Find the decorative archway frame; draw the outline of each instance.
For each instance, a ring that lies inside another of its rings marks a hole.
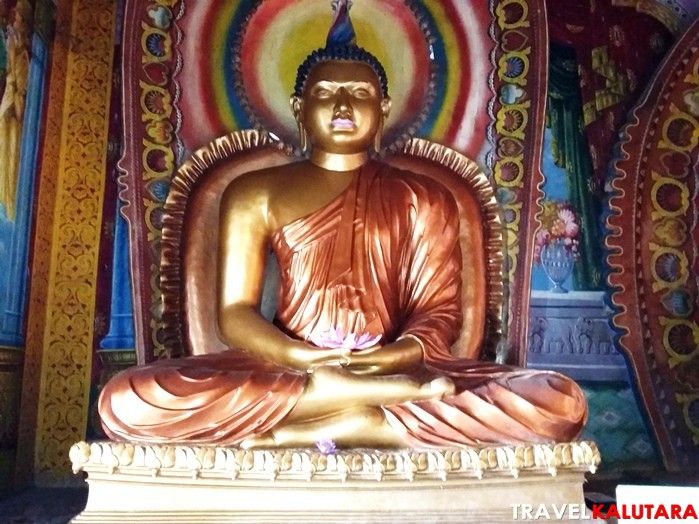
[[[676,36],[680,36],[688,28],[696,13],[696,8],[693,9],[695,13],[688,9],[687,0],[612,0],[612,5],[635,8],[639,12],[651,16],[659,21],[670,31]]]
[[[127,0],[125,6],[123,46],[124,155],[119,165],[123,172],[121,197],[126,203],[123,212],[129,223],[130,251],[137,356],[139,364],[168,355],[162,316],[162,295],[159,270],[163,209],[173,175],[183,160],[178,135],[181,117],[178,110],[180,91],[176,78],[182,62],[177,48],[183,38],[177,23],[184,11],[184,0]],[[524,364],[528,321],[529,292],[539,185],[543,179],[540,169],[547,77],[547,32],[544,0],[490,0],[491,18],[490,33],[495,43],[490,77],[482,80],[489,83],[493,96],[489,105],[490,126],[487,134],[493,150],[486,156],[487,172],[491,173],[505,230],[505,285],[503,291],[505,305],[502,315],[504,341],[498,353],[501,360]]]
[[[632,112],[630,122],[623,131],[620,150],[611,178],[610,215],[607,219],[608,233],[605,241],[610,253],[606,259],[612,271],[607,280],[614,289],[612,300],[619,310],[612,321],[623,333],[618,340],[629,360],[639,393],[654,431],[665,466],[671,470],[689,470],[699,462],[699,320],[697,273],[699,269],[696,222],[699,211],[697,168],[699,160],[699,20],[688,29],[666,57],[645,97]]]
[[[268,133],[256,130],[243,130],[234,132],[219,138],[194,152],[174,174],[166,204],[162,232],[162,246],[160,268],[160,284],[163,300],[163,310],[162,317],[164,340],[167,347],[169,356],[179,357],[191,352],[191,339],[187,335],[188,326],[185,316],[186,308],[184,294],[185,285],[184,250],[187,211],[190,199],[201,179],[219,164],[240,154],[267,148],[286,152],[289,157],[289,162],[293,160],[290,148],[271,138]]]
[[[489,133],[493,148],[486,160],[496,188],[505,230],[505,303],[509,305],[503,313],[504,337],[505,346],[498,350],[498,358],[522,366],[526,366],[526,354],[531,274],[534,238],[537,227],[536,217],[542,195],[540,187],[544,180],[541,170],[541,160],[545,121],[546,92],[548,81],[548,37],[545,1],[541,0],[491,0],[493,15],[491,33],[498,44],[492,57],[494,68],[491,81],[494,96],[490,108],[492,123]]]
[[[156,0],[152,1],[126,0],[123,22],[123,77],[124,151],[119,167],[123,173],[119,180],[122,190],[119,197],[125,202],[122,212],[129,225],[129,255],[132,284],[135,343],[138,363],[142,364],[167,355],[166,342],[162,319],[162,299],[159,268],[163,208],[169,191],[170,181],[181,159],[177,135],[179,116],[176,105],[179,94],[174,78],[180,66],[175,47],[182,37],[175,21],[182,16],[184,5],[183,0]]]

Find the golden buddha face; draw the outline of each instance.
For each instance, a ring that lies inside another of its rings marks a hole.
[[[338,61],[322,62],[313,68],[306,81],[302,97],[291,97],[292,108],[302,133],[306,132],[308,142],[312,148],[317,148],[327,153],[342,154],[354,154],[366,151],[379,140],[384,121],[390,109],[390,98],[383,98],[378,76],[370,66],[362,62]]]

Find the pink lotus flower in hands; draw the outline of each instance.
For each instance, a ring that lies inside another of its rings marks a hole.
[[[331,328],[325,331],[317,333],[311,333],[307,339],[317,347],[327,349],[341,349],[360,350],[369,348],[375,345],[381,339],[381,335],[373,335],[369,333],[345,333],[339,328]]]

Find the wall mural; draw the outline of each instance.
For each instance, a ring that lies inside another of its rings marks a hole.
[[[41,104],[43,99],[44,69],[51,23],[51,3],[42,0],[36,7],[27,0],[0,3],[0,345],[19,347],[23,344],[22,319],[26,300],[28,249],[38,141]]]
[[[602,248],[600,219],[604,194],[604,180],[620,128],[624,124],[627,112],[640,95],[672,41],[672,34],[661,22],[622,3],[606,0],[589,3],[576,0],[551,2],[548,12],[550,34],[548,103],[543,168],[546,181],[543,189],[548,201],[568,203],[579,227],[575,260],[567,283],[575,290],[603,290],[602,267]],[[543,266],[534,268],[533,289],[543,289],[550,287]],[[538,244],[543,247],[545,233],[542,229]]]
[[[29,252],[30,240],[41,114],[45,88],[46,63],[53,30],[54,8],[51,0],[0,0],[0,487],[9,480],[17,437],[25,329],[24,323],[29,283]]]
[[[1,29],[0,47],[1,65],[3,70],[2,93],[0,100],[0,201],[5,212],[5,216],[10,222],[15,220],[15,200],[19,170],[20,138],[22,130],[29,69],[30,42],[33,8],[31,4],[25,0],[19,2],[9,10]]]
[[[527,362],[530,367],[558,370],[581,381],[590,405],[590,418],[585,435],[596,440],[607,464],[618,465],[634,462],[652,464],[658,461],[647,425],[650,421],[634,402],[630,405],[623,401],[634,399],[634,383],[610,321],[613,313],[604,279],[605,274],[602,221],[605,210],[605,175],[627,113],[649,81],[674,38],[672,30],[678,30],[679,19],[652,15],[628,2],[563,0],[547,3],[550,35],[546,126],[543,145],[542,170],[545,178],[539,218],[541,225],[535,237]]]

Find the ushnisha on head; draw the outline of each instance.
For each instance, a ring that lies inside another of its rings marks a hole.
[[[368,151],[372,146],[377,153],[380,149],[384,123],[389,113],[391,104],[385,70],[376,57],[356,44],[356,36],[349,16],[350,0],[334,0],[333,5],[335,15],[325,46],[312,52],[298,69],[294,93],[291,98],[291,106],[298,125],[302,151],[319,149],[327,153],[352,155]]]

